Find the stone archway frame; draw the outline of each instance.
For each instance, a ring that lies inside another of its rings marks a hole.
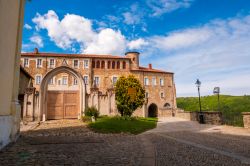
[[[55,68],[47,73],[42,80],[41,84],[40,85],[39,105],[39,121],[46,121],[47,119],[47,92],[49,80],[55,76],[56,75],[62,73],[66,73],[72,75],[76,78],[78,79],[79,85],[79,92],[80,98],[79,96],[80,110],[79,108],[80,113],[78,114],[78,118],[79,120],[84,111],[86,104],[86,86],[83,78],[81,74],[73,69],[67,66],[61,66],[56,68]]]
[[[149,109],[151,105],[155,105],[156,107],[156,112],[157,116],[156,117],[160,116],[159,115],[159,109],[158,105],[154,103],[150,103],[147,108],[147,117],[150,117],[148,116],[149,114]]]

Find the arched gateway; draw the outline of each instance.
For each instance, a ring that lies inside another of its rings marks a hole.
[[[148,117],[157,117],[158,115],[158,108],[156,104],[153,103],[149,105],[148,110]]]
[[[55,75],[62,73],[66,73],[70,75],[72,75],[76,78],[78,83],[79,83],[79,91],[76,98],[72,99],[71,97],[72,93],[70,94],[70,92],[66,92],[69,94],[68,98],[72,100],[72,101],[76,99],[79,106],[78,112],[77,110],[75,117],[78,117],[78,119],[80,118],[84,111],[86,102],[85,99],[86,88],[82,75],[78,72],[71,68],[67,66],[60,66],[48,72],[44,77],[42,81],[40,86],[39,105],[39,120],[43,120],[44,121],[48,119],[48,101],[51,101],[51,97],[49,100],[49,95],[47,91],[49,82]],[[74,115],[69,115],[69,117],[74,117]],[[56,107],[54,110],[56,111]],[[65,114],[64,112],[61,114]]]

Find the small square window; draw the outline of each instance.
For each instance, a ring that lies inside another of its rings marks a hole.
[[[160,78],[160,86],[164,86],[164,79]]]
[[[41,82],[41,78],[42,79],[41,75],[37,75],[35,78],[35,81],[38,86]]]
[[[87,86],[88,84],[88,76],[84,76],[83,80],[84,78],[84,82]]]
[[[49,68],[54,68],[55,66],[55,59],[50,59],[49,62]]]
[[[68,81],[68,77],[67,76],[63,76],[62,79],[62,85],[67,85]]]
[[[26,67],[29,67],[29,59],[28,58],[24,58],[24,65],[22,66]]]
[[[89,61],[87,60],[82,61],[84,62],[84,69],[90,68],[89,67]]]
[[[112,81],[114,85],[115,83],[116,85],[117,79],[117,77],[113,77]]]
[[[144,78],[144,85],[149,85],[149,79],[148,78]]]
[[[100,81],[99,77],[94,77],[94,81],[95,85],[99,86],[100,82]]]
[[[54,84],[54,78],[52,78],[49,80],[49,84],[52,85]]]
[[[37,62],[36,66],[37,68],[41,68],[42,66],[42,59],[37,59],[37,61],[35,62]]]
[[[74,85],[77,85],[78,83],[78,82],[77,78],[74,78]]]
[[[75,68],[79,68],[79,61],[77,60],[73,60],[73,67]]]

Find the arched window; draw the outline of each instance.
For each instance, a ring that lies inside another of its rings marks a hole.
[[[112,69],[115,69],[115,61],[112,61]]]
[[[100,61],[98,59],[96,66],[96,68],[100,68]]]
[[[165,103],[164,106],[166,108],[170,108],[171,107],[169,103]]]
[[[108,61],[108,69],[112,68],[111,67],[111,63],[112,62]]]
[[[92,64],[92,68],[95,68],[95,61],[93,59]]]
[[[105,67],[105,61],[102,61],[101,64],[101,68],[104,69]]]
[[[120,69],[120,63],[121,62],[117,61],[117,69]]]
[[[123,61],[123,66],[122,64],[123,69],[126,69],[126,63],[127,62]]]

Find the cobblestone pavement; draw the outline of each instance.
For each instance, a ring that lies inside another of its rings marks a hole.
[[[156,159],[157,165],[198,165],[209,165],[222,165],[231,166],[250,165],[250,130],[245,129],[226,126],[201,125],[196,122],[188,121],[182,119],[174,118],[162,118],[158,124],[157,128],[144,133],[143,134],[146,138],[150,140],[154,146],[156,151]]]
[[[47,121],[29,131],[22,130],[20,138],[16,143],[5,148],[0,154],[0,165],[85,165],[137,165],[145,165],[152,166],[157,165],[161,166],[174,165],[200,165],[209,166],[220,165],[231,166],[250,165],[250,131],[245,129],[225,126],[201,125],[196,122],[188,121],[176,118],[160,118],[157,128],[138,135],[120,134],[100,134],[94,133],[87,128],[85,124],[77,120],[67,120]]]
[[[42,124],[31,131],[21,132],[21,136],[16,143],[5,148],[0,154],[0,166],[11,165],[83,165],[140,165],[144,154],[140,136],[137,136],[125,134],[99,134],[91,132],[90,130],[86,128],[85,124],[77,120],[59,120],[55,121],[49,121]]]

